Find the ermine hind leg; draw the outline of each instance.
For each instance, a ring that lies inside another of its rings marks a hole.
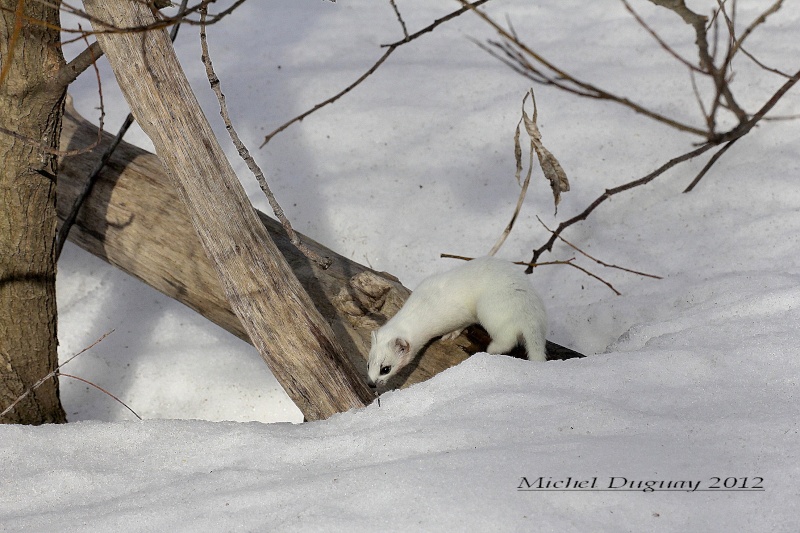
[[[515,336],[511,337],[503,337],[493,338],[492,342],[488,346],[486,350],[488,354],[506,354],[512,351],[519,343],[519,339]]]

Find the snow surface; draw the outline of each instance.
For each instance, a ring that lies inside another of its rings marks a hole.
[[[58,288],[62,361],[113,328],[113,335],[63,368],[116,394],[146,420],[140,422],[114,400],[80,382],[62,377],[62,398],[72,424],[57,427],[0,426],[0,531],[796,531],[800,520],[797,347],[800,343],[800,195],[796,121],[765,122],[726,154],[691,194],[681,194],[706,159],[679,166],[648,187],[614,197],[564,237],[600,259],[665,277],[657,281],[580,262],[614,284],[623,296],[569,267],[541,267],[532,277],[550,312],[550,339],[592,355],[586,359],[538,364],[480,354],[420,385],[382,395],[381,403],[315,423],[293,424],[302,418],[252,348],[171,300],[68,243],[60,262]],[[505,226],[518,196],[511,143],[527,82],[469,42],[494,36],[475,16],[464,16],[399,49],[373,77],[350,94],[257,148],[266,132],[351,83],[383,53],[379,46],[403,37],[388,1],[277,0],[248,3],[209,32],[211,51],[238,131],[262,164],[285,210],[298,229],[357,261],[391,272],[412,288],[426,275],[454,264],[438,254],[484,255]],[[572,185],[554,218],[548,188],[538,172],[514,231],[499,256],[523,260],[548,237],[535,215],[552,227],[579,212],[605,189],[644,175],[697,141],[612,104],[577,99],[551,88],[535,87],[544,142],[568,171]],[[701,122],[686,70],[661,50],[617,2],[494,0],[487,9],[501,21],[508,15],[520,36],[576,75],[697,125]],[[793,73],[797,68],[800,4],[789,2],[748,40],[748,49],[768,64]],[[196,26],[183,28],[176,45],[199,98],[257,206],[268,209],[227,139],[200,63]],[[739,58],[733,85],[743,107],[754,112],[784,82]],[[693,59],[692,34],[674,15],[638,0],[632,3],[685,56]],[[411,32],[458,7],[455,2],[397,1]],[[631,491],[518,491],[541,476],[543,482],[596,480],[597,488],[633,484]],[[115,132],[127,109],[103,62],[106,128]],[[97,119],[94,76],[86,73],[71,89],[83,115]],[[764,491],[711,490],[714,477],[758,483]],[[701,490],[644,491],[646,481],[698,482]],[[740,1],[739,25],[752,19],[772,1]],[[773,115],[800,114],[797,88],[778,104]],[[548,259],[567,259],[576,253],[560,244]],[[703,0],[689,5],[708,13],[712,2]],[[150,146],[139,130],[130,139]]]

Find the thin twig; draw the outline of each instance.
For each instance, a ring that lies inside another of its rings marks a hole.
[[[406,39],[394,43],[381,45],[381,47],[396,47],[416,39],[426,33],[431,32],[440,25],[453,19],[465,13],[470,10],[478,7],[488,2],[490,0],[477,0],[471,3],[461,2],[465,6],[463,7],[435,20],[430,24],[411,35]]]
[[[800,119],[800,114],[796,114],[794,115],[789,115],[775,116],[765,117],[762,119],[764,122],[777,121],[784,121],[795,120]]]
[[[284,123],[265,136],[265,137],[259,148],[263,148],[273,137],[295,123],[300,122],[310,115],[322,108],[335,102],[358,86],[378,69],[396,49],[403,45],[416,39],[422,35],[431,31],[441,24],[450,20],[466,12],[470,8],[462,8],[436,20],[429,25],[413,34],[408,35],[401,40],[391,44],[380,45],[388,50],[365,72],[355,81],[340,92],[317,104],[310,109]],[[469,5],[476,6],[482,5],[490,0],[478,0]]]
[[[686,193],[691,192],[697,184],[705,175],[708,171],[716,162],[738,139],[738,138],[727,143],[713,155],[683,192]]]
[[[207,43],[206,28],[202,23],[205,19],[206,11],[204,6],[200,11],[200,39],[202,51],[202,61],[205,66],[208,79],[219,103],[220,113],[230,137],[238,152],[256,178],[276,216],[280,221],[292,244],[306,256],[325,270],[333,263],[331,258],[321,256],[309,248],[301,241],[272,192],[262,171],[238,135],[230,119],[219,79],[214,71]]]
[[[681,56],[658,35],[647,23],[632,7],[627,0],[621,0],[621,1],[626,9],[634,18],[641,27],[646,30],[660,46],[669,54],[685,66],[691,71],[708,75],[709,72],[697,67]]]
[[[142,417],[136,413],[133,409],[120,399],[116,396],[98,385],[83,378],[70,374],[63,373],[59,372],[58,374],[59,376],[68,377],[85,383],[99,390],[112,398],[126,408],[135,416],[141,421]]]
[[[604,267],[617,269],[626,272],[655,279],[663,279],[661,276],[645,273],[616,265],[607,263],[592,256],[572,243],[566,240],[563,236],[559,235],[558,238],[563,242],[579,253],[591,260]],[[550,233],[554,233],[541,219],[537,215],[537,219],[544,228]]]
[[[767,18],[782,8],[783,0],[777,0],[769,7],[750,24],[737,39],[733,30],[731,32],[731,36],[734,42],[733,48],[731,49],[730,58],[732,59],[744,42],[753,32],[757,27],[766,22]]]
[[[683,131],[704,137],[708,137],[708,132],[665,116],[636,103],[629,99],[615,95],[589,83],[580,80],[555,65],[520,41],[510,32],[501,26],[482,11],[475,8],[474,4],[469,4],[464,0],[457,0],[491,26],[507,42],[503,43],[489,42],[502,50],[512,63],[525,54],[553,73],[545,74],[537,70],[535,76],[530,76],[531,80],[542,83],[542,78],[548,83],[582,96],[616,102],[638,113]],[[522,65],[516,71],[525,75],[526,66]],[[569,85],[575,86],[567,89]]]
[[[532,174],[533,164],[534,150],[532,146],[529,151],[529,157],[528,170],[524,180],[521,184],[521,190],[517,200],[517,204],[510,220],[502,234],[487,255],[494,256],[499,249],[503,244],[512,230],[520,211],[525,198]],[[516,167],[515,174],[518,185],[520,182],[520,176],[522,168],[521,163],[521,146],[519,140],[521,131],[520,127],[525,117],[521,117],[517,125],[514,139]]]
[[[694,96],[706,123],[708,131],[713,131],[714,127],[714,120],[711,116],[707,111],[695,79],[694,72],[690,71],[690,80]]]
[[[286,122],[265,136],[259,148],[263,148],[274,136],[283,131],[293,124],[299,122],[320,109],[335,102],[359,85],[379,68],[394,51],[396,48],[389,48],[378,60],[375,64],[371,67],[354,82],[343,90],[329,98],[317,104],[310,109]]]
[[[82,206],[85,201],[91,193],[96,183],[100,173],[105,166],[122,139],[125,133],[133,122],[133,115],[129,113],[122,125],[119,131],[101,157],[86,180],[81,191],[76,197],[70,210],[58,232],[56,240],[55,254],[56,262],[59,259],[64,245],[68,238],[69,233],[75,222]]]
[[[395,13],[399,23],[401,26],[405,39],[408,39],[409,37],[408,31],[404,20],[396,4],[395,0],[390,0],[390,3]]]
[[[589,276],[599,281],[605,285],[619,297],[623,294],[615,288],[611,283],[607,281],[583,267],[574,263],[575,258],[574,257],[567,260],[533,263],[520,262],[516,263],[527,267],[526,272],[532,271],[532,269],[538,266],[553,265],[567,265],[577,269]]]
[[[789,78],[792,76],[790,74],[786,73],[779,69],[767,65],[750,53],[749,51],[742,47],[738,48],[741,52],[758,66],[764,70],[780,76],[785,78]]]
[[[714,77],[716,93],[712,105],[711,112],[715,116],[720,107],[727,109],[734,113],[740,122],[744,122],[747,118],[747,114],[735,101],[729,85],[729,74],[732,70],[732,63],[734,55],[735,29],[736,5],[735,0],[731,3],[732,8],[730,17],[726,10],[724,1],[718,0],[721,14],[726,23],[728,31],[726,42],[726,52],[719,68],[715,68],[715,75]]]
[[[769,7],[750,24],[742,33],[740,37],[736,37],[734,24],[732,20],[727,20],[727,15],[723,10],[720,4],[720,10],[726,18],[731,36],[732,46],[729,52],[730,57],[727,59],[731,61],[736,53],[740,51],[758,66],[764,70],[785,77],[789,79],[790,75],[774,68],[769,67],[764,64],[743,47],[743,43],[753,32],[757,27],[766,22],[767,18],[778,11],[782,6],[783,0],[778,0]]]
[[[568,265],[581,271],[604,284],[612,290],[617,296],[622,295],[611,283],[605,280],[581,266],[574,264],[575,259],[574,257],[566,260],[558,260],[534,263],[532,263],[521,261],[514,261],[513,264],[527,267],[526,272],[529,275],[535,267],[554,265]],[[445,253],[441,253],[439,257],[444,258],[458,259],[466,261],[470,261],[475,258]]]
[[[440,258],[457,259],[458,259],[466,261],[470,261],[474,259],[474,258],[466,256],[456,255],[457,254],[440,253]]]
[[[59,369],[80,355],[86,352],[101,342],[112,333],[115,331],[111,330],[103,335],[91,344],[78,352],[59,365],[55,369],[39,380],[30,388],[20,396],[0,414],[0,419],[14,408],[15,406],[32,392],[38,388],[49,379],[54,377],[59,373]]]

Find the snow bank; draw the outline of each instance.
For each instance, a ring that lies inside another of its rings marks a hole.
[[[663,276],[660,282],[586,264],[612,282],[624,296],[567,267],[542,267],[532,277],[550,312],[550,339],[592,355],[584,360],[538,364],[481,354],[421,385],[383,395],[380,404],[310,424],[263,423],[301,418],[252,349],[184,308],[68,245],[59,268],[61,355],[66,358],[113,328],[115,333],[65,368],[116,393],[147,420],[140,423],[114,401],[81,383],[61,379],[63,399],[72,424],[56,427],[0,427],[0,531],[496,531],[794,531],[800,521],[798,407],[800,176],[796,121],[766,123],[727,152],[691,195],[680,194],[705,161],[680,166],[647,188],[615,197],[565,237],[603,260]],[[464,17],[397,51],[373,79],[337,103],[284,132],[259,153],[279,198],[298,228],[352,258],[398,275],[408,287],[447,264],[438,253],[484,254],[507,222],[516,201],[511,140],[527,82],[476,49],[464,37],[486,38],[492,34],[474,18]],[[252,149],[271,128],[355,80],[382,52],[376,46],[401,37],[388,2],[289,2],[250,3],[209,33],[210,44],[235,123]],[[573,184],[554,219],[546,185],[536,179],[502,257],[524,258],[547,237],[534,215],[551,225],[575,215],[606,188],[646,174],[695,141],[623,110],[537,87],[540,123],[545,142],[568,172]],[[618,5],[512,0],[488,4],[501,21],[507,12],[519,33],[588,80],[641,98],[662,111],[697,121],[696,103],[687,76]],[[789,3],[747,42],[765,62],[794,72],[800,7]],[[782,83],[741,60],[734,79],[744,106],[755,110]],[[196,28],[184,28],[177,44],[210,118],[217,115],[198,58]],[[411,29],[423,26],[454,7],[416,0],[398,3]],[[644,1],[636,6],[675,43],[689,31]],[[90,117],[97,93],[90,76],[75,85],[77,108]],[[110,130],[126,109],[108,81],[104,89]],[[740,2],[740,20],[751,19],[771,2]],[[796,89],[781,102],[776,114],[798,114]],[[575,252],[559,244],[552,258],[570,258]]]

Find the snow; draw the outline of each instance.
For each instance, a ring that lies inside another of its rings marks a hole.
[[[58,267],[60,353],[63,361],[112,329],[114,333],[62,369],[113,392],[145,419],[141,422],[111,398],[80,382],[62,377],[62,399],[72,424],[40,427],[0,426],[0,531],[641,531],[794,531],[800,521],[797,347],[800,343],[800,195],[796,121],[765,122],[731,149],[689,195],[681,193],[707,159],[678,166],[648,187],[614,197],[564,236],[598,259],[664,277],[656,281],[577,260],[612,283],[623,295],[564,265],[538,268],[532,277],[549,310],[550,339],[591,355],[587,359],[536,364],[500,356],[478,355],[422,384],[382,395],[380,404],[306,424],[252,348],[180,305],[68,243]],[[512,140],[523,96],[531,84],[470,43],[494,36],[475,16],[464,16],[397,50],[372,78],[336,103],[294,125],[257,151],[265,133],[351,83],[384,52],[378,46],[403,37],[388,2],[275,0],[248,3],[209,32],[211,51],[237,130],[262,164],[288,215],[297,228],[354,260],[391,272],[412,288],[426,275],[455,264],[438,254],[483,255],[504,228],[517,201]],[[605,189],[644,175],[698,141],[612,104],[582,100],[536,85],[539,122],[545,144],[559,159],[573,182],[555,217],[548,187],[537,172],[514,231],[499,255],[523,260],[548,237],[535,215],[552,227],[578,213]],[[616,2],[494,0],[487,9],[502,22],[507,13],[519,34],[576,75],[696,125],[701,121],[686,70],[665,54]],[[794,73],[800,5],[787,2],[747,44],[765,63]],[[186,26],[176,45],[198,96],[254,202],[266,212],[266,203],[229,144],[200,63],[197,28]],[[783,82],[739,58],[733,87],[745,108],[754,112]],[[688,26],[644,1],[632,5],[688,58],[694,58]],[[457,7],[457,3],[397,1],[411,32]],[[115,132],[127,109],[107,67],[103,66],[106,128]],[[71,89],[80,112],[96,120],[96,81],[87,73]],[[594,481],[602,490],[518,491],[541,477],[541,483]],[[716,477],[763,487],[763,491],[725,491],[711,488]],[[700,490],[643,491],[649,482],[696,482]],[[751,20],[772,2],[739,2],[739,24]],[[774,115],[799,114],[797,88],[777,105]],[[568,259],[576,253],[561,243],[547,259]],[[712,2],[696,0],[689,6],[708,13]],[[148,147],[140,130],[130,138]]]

